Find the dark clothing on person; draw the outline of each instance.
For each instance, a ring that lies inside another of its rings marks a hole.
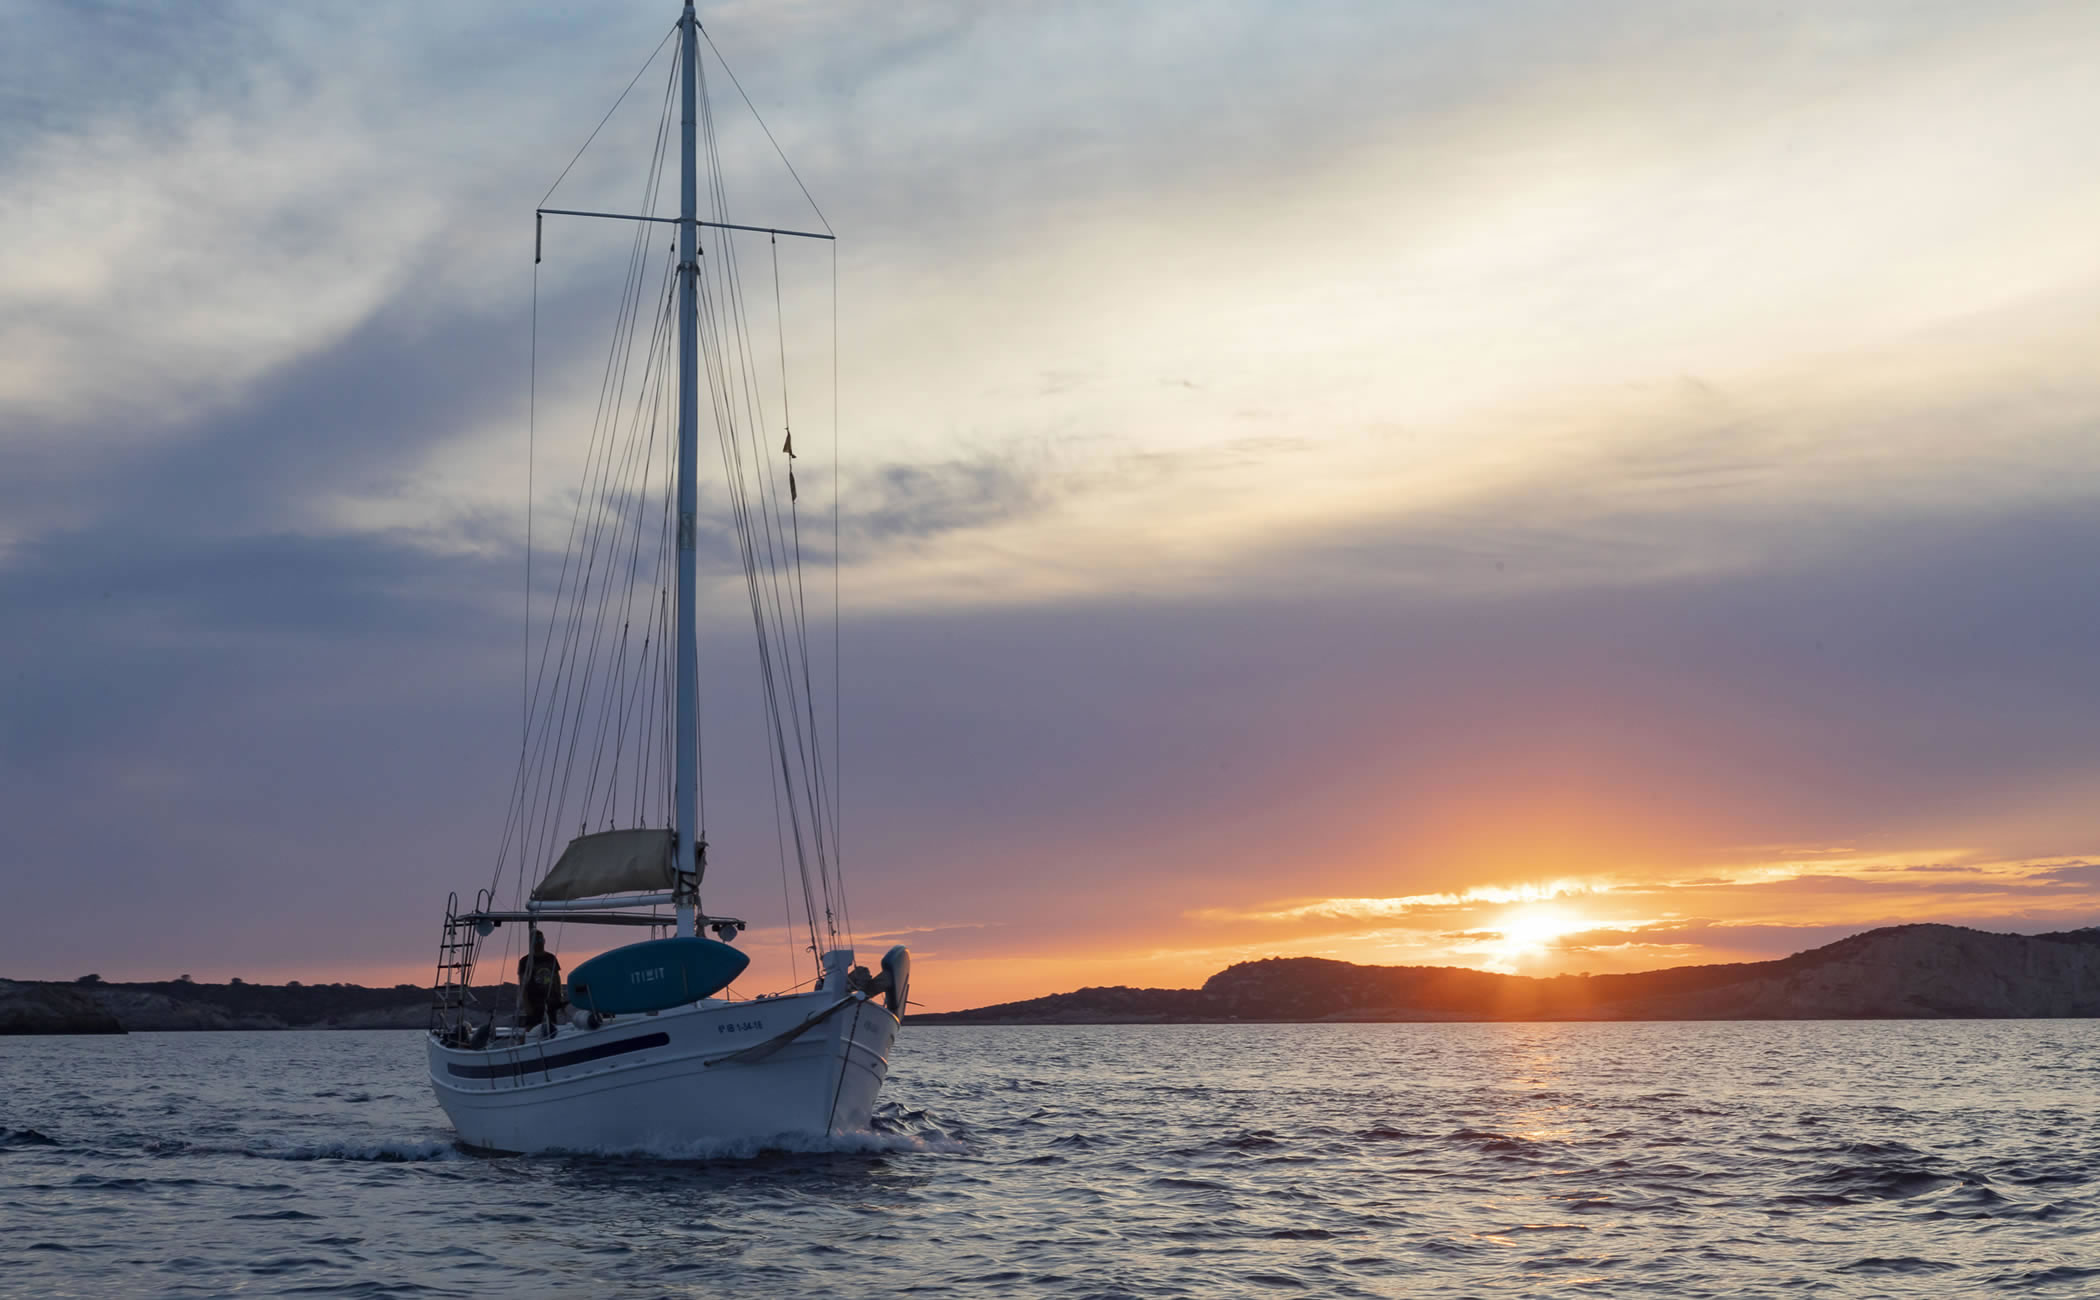
[[[557,957],[541,948],[527,954],[517,964],[526,1027],[536,1027],[550,1023],[561,1004],[561,968]]]

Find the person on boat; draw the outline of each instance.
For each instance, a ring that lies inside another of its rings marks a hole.
[[[523,1023],[528,1030],[545,1026],[551,1031],[553,1020],[560,1008],[561,996],[561,967],[557,957],[546,950],[544,935],[535,928],[531,932],[529,953],[519,959],[518,976],[524,1012]]]

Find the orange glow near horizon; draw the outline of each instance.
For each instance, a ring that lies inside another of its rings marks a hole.
[[[1995,861],[1964,852],[1826,848],[1747,851],[1733,864],[1688,866],[1660,879],[1631,876],[1494,880],[1442,892],[1387,896],[1245,897],[1109,930],[1059,933],[1054,940],[1032,942],[1011,927],[963,918],[921,930],[865,933],[859,957],[870,964],[891,942],[908,942],[914,951],[913,1002],[923,1011],[954,1011],[1100,986],[1194,988],[1228,965],[1272,957],[1312,957],[1372,965],[1460,967],[1531,976],[1619,973],[1687,965],[1773,959],[1880,926],[1932,921],[2030,933],[2088,926],[2100,912],[2100,868],[2078,857]],[[419,960],[319,967],[201,962],[187,967],[199,982],[349,982],[368,986],[429,985],[431,965]],[[787,935],[777,928],[751,930],[739,942],[754,958],[737,991],[748,996],[784,990],[811,973],[806,953],[789,962]],[[554,936],[565,967],[572,967],[606,946],[603,935],[569,926]],[[483,954],[482,977],[503,979],[516,957],[498,938]],[[111,981],[171,979],[175,971],[98,966]]]
[[[1513,909],[1498,922],[1501,939],[1494,946],[1508,964],[1545,956],[1554,942],[1566,935],[1594,928],[1595,922],[1562,906],[1554,904],[1530,904]]]

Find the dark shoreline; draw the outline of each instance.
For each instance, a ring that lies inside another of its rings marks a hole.
[[[1308,1019],[1092,1019],[1088,1020],[954,1019],[974,1013],[930,1013],[909,1018],[905,1023],[912,1029],[955,1028],[1030,1028],[1182,1026],[1226,1027],[1239,1026],[1378,1024],[1499,1024],[1516,1025],[1583,1024],[1823,1023],[1828,1022],[1873,1023],[1924,1021],[1969,1022],[2059,1020],[2069,1021],[2100,1018],[2100,1012],[2053,1015],[1834,1015],[1694,1016],[1509,1018],[1409,1015]]]
[[[2007,935],[1941,925],[1912,925],[1873,930],[1777,961],[1684,967],[1621,975],[1525,977],[1459,968],[1366,966],[1315,958],[1274,958],[1229,966],[1197,989],[1097,988],[956,1012],[911,1014],[913,1026],[1388,1023],[1589,1023],[1752,1020],[2036,1019],[2100,1017],[2100,928],[2031,936]],[[202,984],[182,980],[145,983],[0,981],[0,1035],[228,1030],[425,1028],[431,994],[422,986]],[[481,1006],[505,1006],[514,986],[477,988]]]
[[[428,1024],[432,995],[427,987],[411,985],[380,988],[343,984],[206,984],[184,980],[132,983],[89,980],[66,982],[0,980],[0,1036],[24,1034],[104,1034],[140,1031],[421,1028]],[[478,998],[497,999],[511,986],[476,989]]]
[[[1873,930],[1776,961],[1681,967],[1627,974],[1529,977],[1449,967],[1366,966],[1317,958],[1273,958],[1233,965],[1194,989],[1095,988],[970,1010],[914,1016],[913,1024],[1546,1023],[1577,1022],[2080,1018],[2100,1016],[2100,928],[2024,937],[1928,923]]]

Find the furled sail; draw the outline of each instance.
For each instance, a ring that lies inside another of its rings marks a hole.
[[[640,828],[603,831],[582,836],[572,841],[530,897],[536,901],[556,901],[671,889],[674,885],[673,832],[665,828]]]

